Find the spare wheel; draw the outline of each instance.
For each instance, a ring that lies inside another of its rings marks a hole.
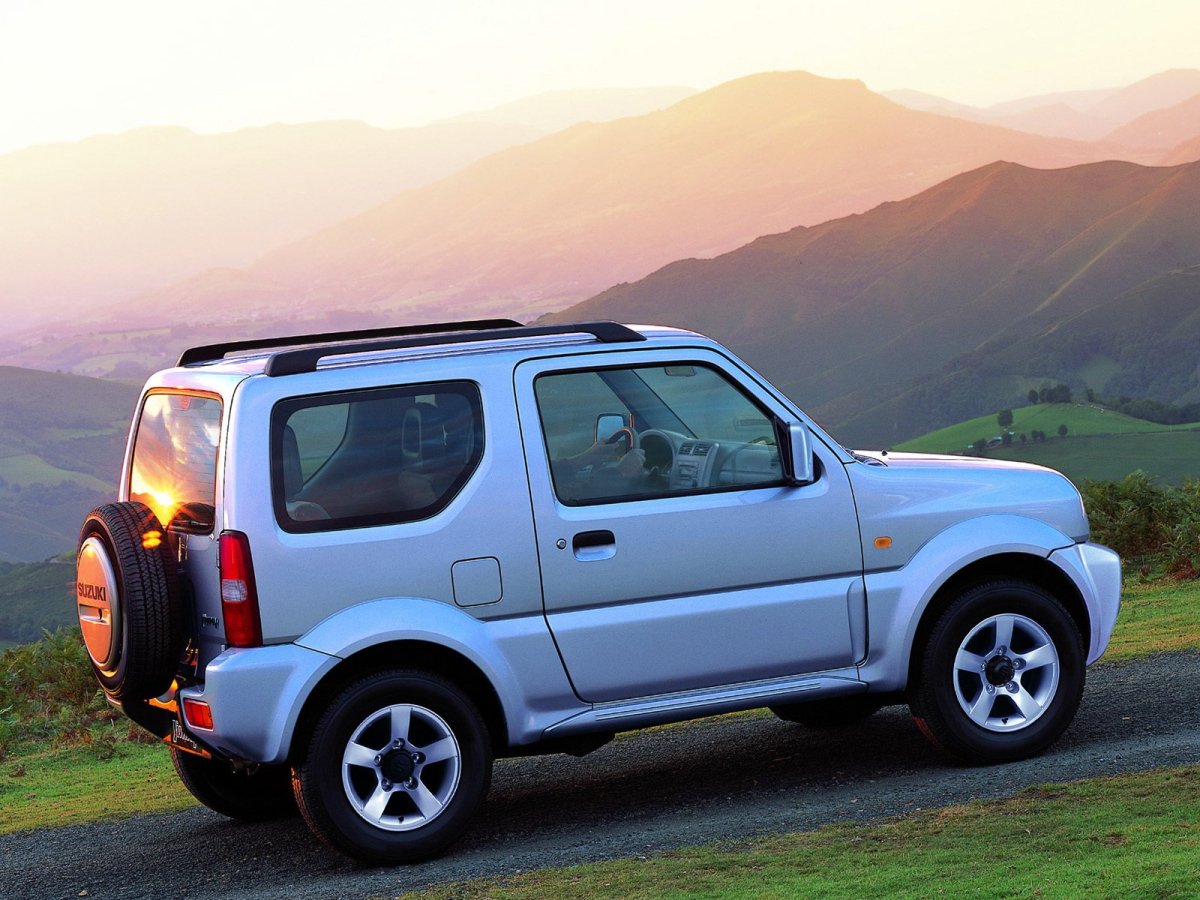
[[[182,612],[176,566],[165,529],[148,506],[137,502],[118,502],[97,507],[87,517],[81,530],[77,564],[76,595],[78,616],[85,646],[95,675],[107,694],[118,701],[136,701],[158,696],[170,687],[182,649]]]

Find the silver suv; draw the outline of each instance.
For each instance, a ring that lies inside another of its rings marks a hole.
[[[588,753],[622,730],[755,707],[812,727],[851,723],[888,704],[905,702],[932,743],[970,761],[1007,761],[1040,752],[1062,734],[1079,706],[1086,668],[1105,651],[1119,605],[1120,563],[1114,552],[1090,542],[1081,496],[1061,474],[1025,464],[846,450],[726,348],[693,332],[604,322],[534,327],[492,320],[196,347],[147,383],[131,430],[118,502],[95,509],[82,526],[76,586],[83,637],[98,679],[114,705],[167,742],[179,776],[199,801],[233,818],[260,818],[299,809],[316,834],[338,850],[375,862],[412,861],[438,853],[464,832],[487,793],[494,757],[551,752]]]

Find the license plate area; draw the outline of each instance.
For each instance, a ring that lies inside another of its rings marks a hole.
[[[180,751],[208,759],[212,759],[212,754],[186,731],[179,719],[174,719],[172,723],[171,733],[164,739],[169,745]]]

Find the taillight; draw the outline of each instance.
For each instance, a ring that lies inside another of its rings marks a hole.
[[[233,531],[223,531],[219,540],[221,597],[227,645],[235,647],[256,647],[262,644],[261,620],[248,538],[244,533]]]

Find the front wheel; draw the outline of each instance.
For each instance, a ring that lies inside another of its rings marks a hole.
[[[1073,720],[1082,697],[1085,675],[1084,645],[1077,625],[1058,600],[1041,587],[1021,581],[998,581],[977,586],[960,595],[942,614],[921,649],[919,675],[909,694],[910,706],[918,726],[933,743],[968,761],[982,763],[1013,760],[1035,755],[1057,740]]]
[[[433,673],[395,670],[374,674],[351,684],[332,700],[311,734],[305,759],[292,770],[296,801],[308,825],[325,843],[351,856],[375,863],[413,862],[437,855],[465,831],[486,795],[490,783],[492,752],[486,726],[476,707],[457,686]]]

